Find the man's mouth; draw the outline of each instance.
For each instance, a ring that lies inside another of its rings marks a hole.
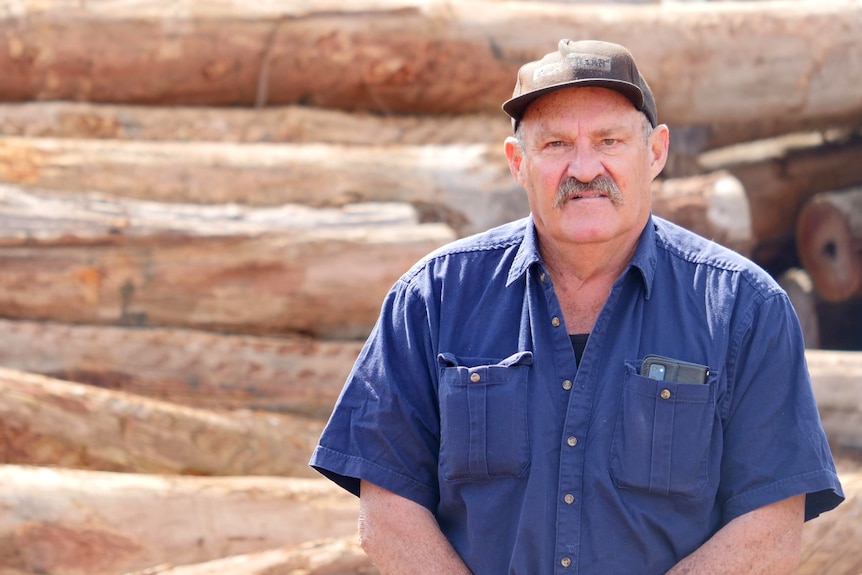
[[[604,198],[608,198],[607,194],[600,191],[594,190],[586,190],[588,191],[574,193],[569,196],[569,200],[589,199]]]

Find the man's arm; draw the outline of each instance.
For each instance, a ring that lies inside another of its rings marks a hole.
[[[805,495],[798,495],[754,510],[734,519],[720,530],[701,547],[670,570],[666,575],[685,575],[689,574],[706,575],[784,575],[789,573],[799,564],[801,551],[801,537],[804,514]]]
[[[383,575],[395,575],[433,572],[442,575],[472,575],[469,570],[442,533],[434,516],[423,506],[363,480],[360,489],[360,513],[359,524],[360,542],[362,547]]]

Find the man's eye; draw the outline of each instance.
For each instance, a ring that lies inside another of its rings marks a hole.
[[[611,138],[606,138],[601,140],[601,144],[604,146],[611,146],[615,145],[618,141],[618,140]]]
[[[562,141],[552,141],[547,143],[547,147],[560,147],[564,145]]]

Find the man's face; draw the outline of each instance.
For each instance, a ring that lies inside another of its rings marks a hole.
[[[587,87],[561,89],[538,98],[528,109],[521,123],[520,131],[523,148],[513,139],[507,139],[506,151],[512,173],[526,191],[540,238],[563,243],[589,244],[635,240],[646,223],[650,210],[650,184],[663,167],[667,156],[668,137],[666,126],[659,126],[647,137],[645,129],[649,125],[626,97],[614,91],[602,88]]]

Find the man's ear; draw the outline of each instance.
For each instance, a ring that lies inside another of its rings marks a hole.
[[[650,162],[650,169],[652,178],[656,178],[664,168],[668,158],[669,144],[669,130],[666,124],[660,124],[654,128],[649,137],[648,144],[650,148],[651,157]]]
[[[504,148],[511,172],[517,181],[520,182],[520,170],[523,157],[523,153],[520,144],[516,138],[512,136],[506,138],[504,144]]]

